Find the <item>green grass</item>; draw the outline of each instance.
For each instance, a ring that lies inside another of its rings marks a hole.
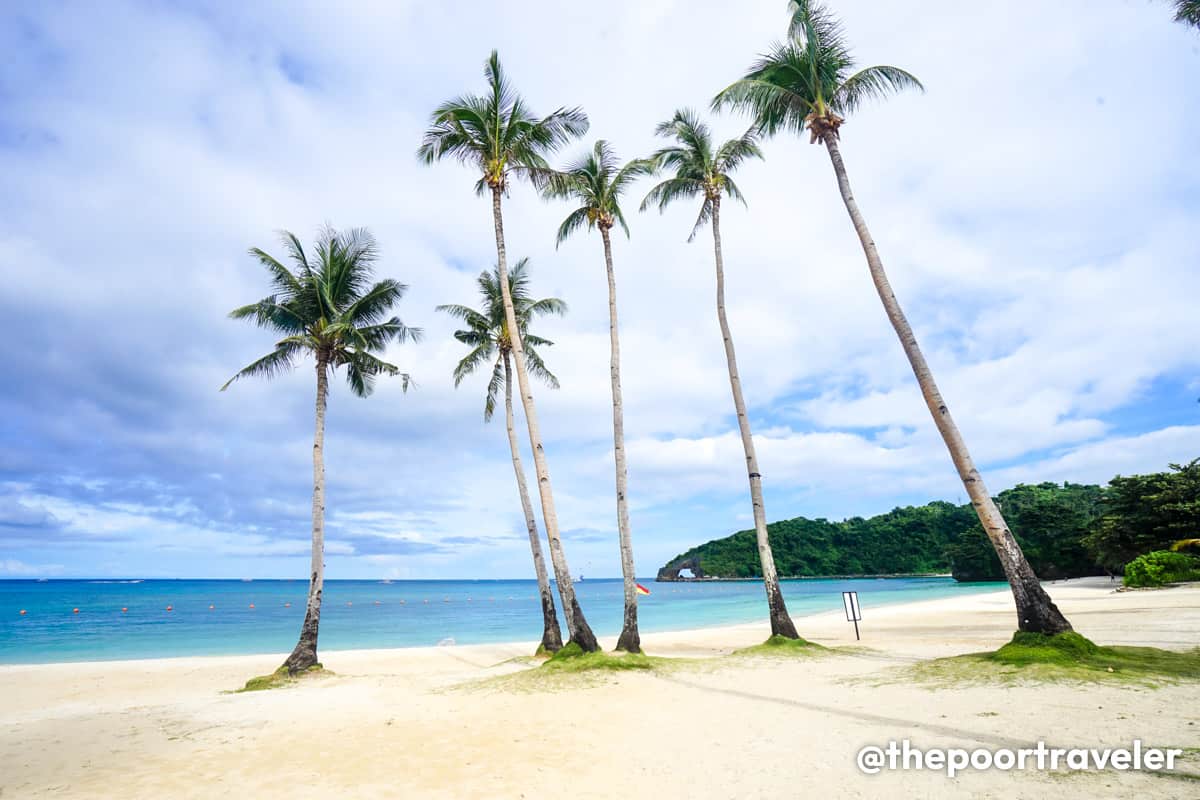
[[[571,642],[538,665],[515,672],[467,682],[454,688],[468,690],[500,690],[522,692],[558,691],[586,686],[594,686],[612,682],[620,674],[644,674],[661,673],[699,662],[694,659],[668,658],[629,653],[601,651],[586,653],[575,643]],[[527,659],[524,664],[536,664],[538,659]],[[504,663],[521,664],[521,659]]]
[[[239,693],[270,690],[288,687],[297,683],[302,678],[309,676],[331,676],[333,673],[324,670],[322,665],[318,663],[296,676],[291,676],[286,666],[282,666],[270,674],[249,679],[243,687],[232,692]]]
[[[642,653],[609,653],[602,651],[587,653],[575,642],[570,642],[545,661],[539,669],[548,673],[561,674],[574,674],[597,671],[618,672],[634,670],[650,670],[668,659],[650,657]]]
[[[1092,682],[1131,683],[1153,686],[1184,681],[1200,681],[1200,648],[1182,652],[1143,647],[1101,646],[1074,632],[1053,635],[1017,632],[1011,641],[995,651],[932,660],[904,670],[905,675],[919,682],[941,685],[1004,682]]]
[[[733,656],[758,656],[779,657],[802,656],[806,657],[827,654],[834,651],[821,645],[806,640],[802,638],[793,639],[779,635],[773,635],[761,644],[734,651]]]

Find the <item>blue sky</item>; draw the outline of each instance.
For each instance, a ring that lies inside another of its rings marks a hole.
[[[274,231],[286,227],[308,240],[321,224],[371,227],[383,248],[379,274],[411,284],[399,312],[427,338],[389,353],[418,383],[407,395],[389,383],[364,402],[336,383],[327,420],[329,577],[530,577],[532,573],[502,425],[482,423],[483,378],[455,390],[449,373],[462,350],[435,304],[475,301],[473,277],[495,259],[488,203],[472,195],[473,174],[457,166],[420,167],[413,156],[430,109],[443,98],[482,88],[481,63],[493,46],[535,110],[581,104],[592,128],[563,158],[604,137],[628,157],[654,148],[653,126],[684,104],[700,108],[783,32],[787,19],[778,0],[744,4],[736,17],[720,2],[617,0],[602,9],[548,1],[479,5],[468,14],[434,3],[350,4],[333,18],[326,4],[115,2],[21,4],[0,11],[0,44],[8,57],[0,82],[0,311],[7,323],[0,354],[9,374],[0,402],[0,576],[289,576],[307,574],[313,381],[311,370],[216,391],[235,369],[271,348],[270,335],[224,318],[227,311],[268,291],[247,247],[279,251]],[[864,110],[845,125],[842,145],[855,191],[929,359],[993,492],[1025,480],[1099,481],[1200,456],[1200,349],[1196,343],[1196,298],[1200,296],[1200,155],[1195,146],[1200,35],[1172,22],[1167,3],[1062,1],[1039,8],[911,3],[837,2],[861,61],[906,66],[928,89]],[[768,517],[848,516],[963,494],[872,288],[823,151],[783,136],[738,177],[751,205],[723,217],[730,313],[765,480]],[[616,242],[633,536],[642,575],[689,546],[751,524],[714,307],[710,239],[687,244],[694,208],[664,214],[631,214],[632,238]],[[509,254],[530,257],[535,293],[565,298],[572,312],[541,327],[563,389],[537,395],[569,558],[576,573],[619,575],[613,501],[605,285],[599,240],[584,235],[555,250],[554,229],[567,211],[517,185],[506,205]],[[720,135],[740,134],[747,120],[728,115],[713,120]]]

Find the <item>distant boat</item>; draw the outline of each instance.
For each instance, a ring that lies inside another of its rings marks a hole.
[[[255,579],[249,578],[243,578],[242,577],[241,582],[251,582]]]

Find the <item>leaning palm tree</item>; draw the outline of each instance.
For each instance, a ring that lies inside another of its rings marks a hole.
[[[651,158],[657,169],[671,172],[672,176],[653,187],[642,203],[641,210],[656,204],[661,212],[674,201],[701,199],[700,212],[688,241],[709,221],[712,225],[716,271],[717,315],[724,344],[730,383],[746,461],[757,544],[767,599],[772,634],[794,639],[800,638],[786,608],[768,535],[760,472],[739,376],[734,346],[725,308],[724,267],[720,228],[721,201],[723,196],[745,203],[744,198],[730,174],[749,158],[762,158],[756,131],[752,129],[740,137],[716,146],[709,128],[692,109],[684,109],[656,127],[657,135],[673,138],[676,143],[658,150]]]
[[[408,389],[409,376],[376,356],[391,342],[419,341],[421,330],[405,326],[398,317],[385,317],[408,288],[392,279],[371,283],[373,265],[379,255],[375,240],[365,228],[340,232],[327,228],[321,232],[311,255],[306,254],[297,236],[285,231],[282,235],[283,245],[295,267],[294,272],[260,248],[249,251],[269,272],[274,293],[260,301],[236,309],[229,314],[233,319],[249,319],[257,325],[282,334],[273,351],[240,370],[221,388],[222,392],[243,376],[272,378],[294,367],[296,360],[309,355],[316,361],[316,417],[313,456],[312,538],[310,583],[305,615],[297,645],[283,664],[291,675],[318,664],[317,645],[324,576],[324,518],[325,508],[324,437],[329,374],[345,365],[347,381],[353,394],[364,398],[373,391],[376,375],[401,376],[403,389]]]
[[[502,386],[504,392],[506,427],[521,505],[527,528],[542,606],[544,629],[539,652],[556,652],[562,648],[562,639],[533,510],[521,461],[513,409],[512,341],[506,319],[498,270],[482,272],[477,281],[483,305],[480,310],[461,305],[441,305],[436,308],[464,321],[468,327],[455,332],[454,337],[472,348],[454,369],[455,386],[494,358],[484,406],[484,421],[490,421],[495,410],[497,394]],[[533,317],[548,314],[564,315],[567,303],[557,298],[532,299],[529,294],[527,269],[528,259],[521,259],[508,274],[509,295],[512,300],[519,326],[529,373],[553,388],[559,388],[558,380],[546,367],[536,348],[554,344],[527,331]]]
[[[474,186],[480,196],[490,191],[497,253],[497,266],[506,322],[510,330],[520,330],[509,288],[501,201],[508,189],[510,177],[521,177],[540,183],[550,171],[545,157],[587,130],[587,116],[578,108],[561,108],[545,117],[536,117],[507,80],[495,50],[484,65],[488,91],[483,95],[463,95],[445,102],[436,109],[416,155],[425,165],[451,158],[479,171],[480,177]],[[556,508],[534,400],[530,387],[523,344],[519,336],[512,339],[512,353],[528,429],[552,563],[563,606],[570,639],[588,653],[600,648],[579,606],[560,537]]]
[[[616,289],[610,234],[611,229],[618,223],[628,238],[629,230],[620,206],[620,196],[634,180],[650,172],[651,163],[644,159],[635,159],[620,167],[610,144],[604,140],[598,140],[592,150],[562,171],[551,175],[543,187],[546,196],[573,200],[581,204],[568,215],[559,228],[556,241],[559,245],[579,228],[598,229],[602,240],[607,274],[610,329],[610,374],[613,415],[616,497],[619,547],[624,584],[624,623],[615,649],[636,653],[641,651],[637,614],[637,586],[632,550],[627,499],[627,469],[625,452]]]
[[[811,143],[823,144],[830,155],[842,199],[861,243],[874,285],[914,372],[928,408],[984,528],[1001,561],[1015,599],[1019,630],[1052,634],[1071,630],[1070,624],[1045,592],[988,492],[942,396],[887,277],[873,239],[852,194],[839,145],[839,131],[845,116],[867,102],[907,88],[924,89],[912,74],[892,66],[874,66],[857,71],[838,21],[818,2],[803,0],[789,4],[792,15],[788,39],[755,63],[745,77],[725,89],[713,100],[714,107],[731,106],[748,110],[755,116],[757,129],[765,135],[808,130]]]

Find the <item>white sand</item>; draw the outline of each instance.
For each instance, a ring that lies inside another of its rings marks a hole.
[[[1139,772],[968,772],[953,779],[926,771],[860,775],[853,760],[860,746],[907,738],[918,747],[1028,747],[1043,739],[1051,746],[1117,747],[1141,738],[1146,746],[1200,748],[1200,682],[1162,687],[1055,684],[934,689],[886,680],[898,667],[926,658],[995,648],[1009,638],[1014,626],[1011,596],[1004,592],[865,610],[863,643],[872,650],[809,660],[739,659],[661,674],[621,673],[553,693],[453,687],[462,682],[519,669],[499,662],[531,652],[531,643],[396,650],[322,652],[324,664],[338,675],[282,690],[244,694],[220,693],[277,666],[282,655],[0,667],[0,797],[234,797],[575,798],[890,797],[1068,798],[1124,796],[1176,798],[1200,796],[1200,783]],[[1185,649],[1200,645],[1200,586],[1116,594],[1106,579],[1052,584],[1049,590],[1080,632],[1099,642]],[[765,639],[765,624],[644,635],[645,649],[656,655],[712,656]],[[838,614],[797,619],[802,635],[826,645],[853,645],[853,629]],[[1178,766],[1200,775],[1200,756],[1190,751]]]

